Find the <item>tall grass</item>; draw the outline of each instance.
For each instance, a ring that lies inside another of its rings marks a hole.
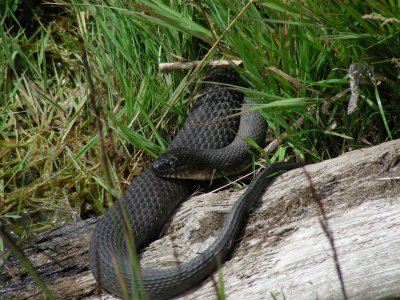
[[[158,64],[182,59],[201,60],[222,35],[209,59],[241,59],[244,67],[238,70],[250,85],[246,93],[265,117],[270,127],[269,139],[280,138],[282,143],[276,151],[265,156],[267,160],[282,160],[295,154],[304,157],[309,163],[337,156],[346,151],[376,144],[399,137],[399,93],[400,59],[398,55],[400,8],[396,1],[325,1],[322,6],[321,1],[259,1],[251,3],[244,9],[248,1],[134,1],[91,1],[76,0],[69,2],[56,1],[44,7],[54,11],[45,15],[41,6],[33,10],[37,17],[27,25],[14,2],[2,9],[0,39],[1,74],[0,141],[0,220],[20,236],[101,212],[108,204],[108,191],[116,198],[149,161],[165,149],[182,123],[194,100],[193,88],[201,75],[191,77],[187,71],[159,72]],[[110,188],[103,172],[98,137],[94,124],[94,113],[88,98],[87,76],[82,63],[83,49],[88,51],[89,63],[95,86],[96,103],[101,107],[104,138],[114,188]],[[366,66],[373,72],[364,75],[356,111],[349,116],[346,112],[350,96],[348,70],[353,62]],[[304,120],[301,126],[292,126],[301,116]]]

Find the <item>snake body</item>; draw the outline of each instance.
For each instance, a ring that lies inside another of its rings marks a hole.
[[[259,145],[265,138],[265,121],[261,115],[257,112],[246,112],[249,102],[246,100],[243,104],[241,110],[243,114],[240,119],[240,125],[236,136],[232,142],[225,147],[217,149],[194,149],[184,148],[172,149],[161,155],[153,164],[153,170],[160,176],[171,178],[178,178],[202,180],[208,180],[236,174],[248,168],[251,161],[250,151],[252,150],[249,139],[256,141]]]
[[[143,248],[156,238],[176,207],[198,187],[197,181],[162,178],[152,170],[163,172],[163,156],[157,166],[144,170],[131,184],[126,191],[124,197],[119,201],[104,215],[95,228],[89,247],[89,258],[91,271],[102,287],[112,294],[131,297],[136,294],[140,297],[154,299],[166,299],[183,292],[206,278],[216,269],[218,259],[224,260],[232,249],[246,215],[253,202],[260,196],[265,185],[265,177],[277,168],[288,169],[296,167],[289,164],[268,169],[252,183],[247,191],[229,213],[220,235],[206,251],[193,259],[176,267],[160,269],[142,268],[132,265],[132,251],[127,242],[133,233],[135,249]],[[213,168],[212,173],[219,176],[235,172],[235,165],[242,169],[251,163],[250,147],[246,138],[251,137],[255,143],[262,145],[265,138],[266,122],[257,112],[251,112],[240,116],[230,117],[241,109],[244,103],[243,93],[219,84],[203,85],[203,94],[197,101],[181,130],[170,145],[167,153],[174,153],[180,149],[197,149],[202,159],[207,156],[211,157]],[[206,80],[216,83],[240,85],[241,81],[237,73],[229,69],[215,69],[207,75]],[[226,170],[217,175],[216,171],[220,168]],[[235,164],[231,161],[239,156]],[[217,151],[203,150],[212,149]]]

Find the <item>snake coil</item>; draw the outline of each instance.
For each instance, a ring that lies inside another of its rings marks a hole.
[[[131,297],[135,295],[143,298],[158,299],[166,299],[183,292],[203,280],[217,268],[217,259],[223,261],[232,250],[248,211],[264,190],[266,178],[275,171],[295,168],[298,164],[288,163],[273,165],[262,172],[251,184],[244,195],[238,200],[228,215],[220,235],[209,248],[200,255],[176,267],[160,269],[140,268],[131,263],[132,252],[126,241],[133,237],[128,235],[133,232],[134,244],[137,249],[143,248],[156,238],[176,207],[197,188],[198,182],[191,180],[172,179],[159,177],[156,172],[163,176],[180,177],[181,171],[177,165],[172,173],[163,173],[170,162],[171,155],[185,149],[187,153],[198,153],[198,158],[186,160],[193,162],[215,176],[223,176],[240,171],[249,166],[251,159],[249,137],[256,143],[262,146],[265,138],[266,124],[264,119],[256,112],[243,113],[241,117],[233,115],[240,111],[245,103],[243,93],[226,85],[244,86],[236,72],[230,69],[217,69],[208,73],[204,81],[215,83],[203,84],[202,95],[196,102],[183,127],[171,144],[166,154],[153,164],[153,168],[146,169],[131,183],[122,199],[115,204],[99,221],[92,236],[89,249],[89,260],[92,273],[101,286],[114,295]],[[202,164],[211,157],[211,167]],[[203,178],[200,174],[196,179]]]

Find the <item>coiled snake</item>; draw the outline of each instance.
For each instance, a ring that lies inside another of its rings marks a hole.
[[[217,268],[217,259],[223,261],[233,248],[248,211],[263,192],[268,176],[278,170],[288,170],[297,167],[297,163],[286,163],[273,165],[262,172],[250,185],[246,192],[236,203],[227,217],[220,235],[208,249],[193,259],[176,267],[161,269],[140,268],[132,263],[132,251],[125,241],[133,234],[136,249],[143,248],[156,238],[176,207],[197,188],[198,184],[195,180],[169,179],[157,175],[179,178],[183,177],[197,179],[214,178],[240,172],[251,164],[251,159],[249,138],[262,147],[265,139],[266,123],[258,112],[244,113],[240,116],[235,116],[245,105],[244,94],[226,85],[242,85],[240,78],[236,72],[230,69],[217,69],[208,73],[205,80],[215,84],[203,84],[202,93],[188,117],[184,126],[172,142],[167,152],[154,163],[152,168],[146,169],[131,183],[122,199],[115,204],[101,219],[95,229],[90,243],[89,254],[90,268],[95,278],[105,290],[113,294],[130,298],[136,295],[140,298],[161,299],[169,298],[186,290],[205,279]],[[201,168],[201,172],[194,173],[182,165]]]

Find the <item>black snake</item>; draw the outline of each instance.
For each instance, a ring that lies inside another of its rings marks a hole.
[[[191,176],[195,179],[223,176],[239,172],[249,166],[251,161],[249,138],[262,147],[265,139],[266,121],[255,111],[231,117],[245,107],[244,94],[226,85],[242,85],[240,78],[236,72],[230,69],[216,69],[208,73],[205,80],[215,84],[203,84],[202,93],[188,117],[184,126],[172,142],[166,154],[161,156],[153,165],[153,169],[146,169],[131,183],[122,199],[115,204],[102,218],[97,225],[92,236],[89,251],[90,268],[94,276],[103,288],[115,295],[131,298],[135,295],[139,298],[164,299],[179,294],[205,279],[217,268],[217,259],[223,261],[233,248],[243,223],[249,210],[262,193],[266,184],[267,177],[278,170],[288,170],[297,167],[296,163],[275,164],[265,170],[252,182],[247,191],[236,203],[227,217],[220,235],[208,249],[193,259],[174,267],[159,269],[142,268],[132,263],[133,249],[127,246],[126,240],[133,235],[135,248],[141,249],[157,238],[163,226],[167,222],[177,205],[189,196],[198,186],[198,181],[161,178],[155,172],[164,176],[179,178],[183,171],[184,177]],[[204,170],[198,175],[192,175],[190,171],[181,170],[181,161],[175,158],[184,152],[184,165],[196,162],[193,166]]]

